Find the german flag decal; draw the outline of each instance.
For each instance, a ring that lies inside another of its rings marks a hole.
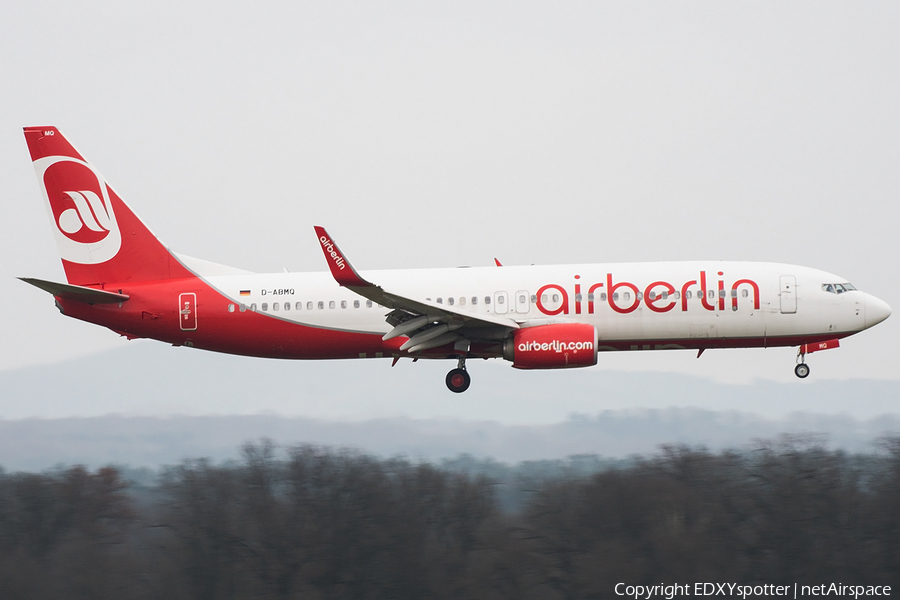
[[[251,291],[249,290],[241,290],[240,292],[240,296],[249,296],[251,293]]]

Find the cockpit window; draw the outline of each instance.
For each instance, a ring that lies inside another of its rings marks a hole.
[[[855,291],[856,289],[852,284],[844,282],[846,283],[828,283],[822,284],[822,290],[829,293],[840,294],[849,291]]]

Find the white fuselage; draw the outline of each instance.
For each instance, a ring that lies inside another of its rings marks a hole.
[[[825,284],[844,283],[838,276],[810,268],[784,264],[741,262],[657,262],[639,263],[373,271],[364,273],[365,277],[405,297],[437,302],[468,313],[504,315],[525,327],[558,322],[584,322],[597,326],[599,349],[622,349],[621,342],[632,342],[635,349],[690,347],[685,341],[763,340],[760,345],[784,345],[778,340],[800,336],[846,336],[869,327],[888,315],[885,303],[857,290],[837,294],[823,290]],[[237,305],[277,318],[314,327],[383,334],[391,328],[385,321],[385,310],[337,284],[328,273],[214,275],[203,279]],[[867,321],[867,305],[874,313]]]

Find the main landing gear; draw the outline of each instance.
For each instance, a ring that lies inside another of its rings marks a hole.
[[[471,382],[471,376],[467,373],[465,365],[465,357],[460,357],[457,368],[450,371],[447,375],[445,381],[449,390],[455,393],[461,393],[467,390]]]

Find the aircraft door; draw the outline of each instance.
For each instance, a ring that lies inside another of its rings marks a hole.
[[[179,317],[180,329],[184,331],[193,331],[197,329],[197,320],[196,297],[196,293],[183,293],[179,295]]]
[[[517,313],[526,314],[530,311],[530,297],[528,291],[522,290],[516,292],[515,297],[515,310]]]
[[[780,277],[780,308],[782,314],[792,314],[797,312],[796,281],[795,276],[789,275],[784,275]]]
[[[508,297],[508,293],[504,291],[499,291],[494,293],[494,312],[498,314],[505,314],[509,311]]]

